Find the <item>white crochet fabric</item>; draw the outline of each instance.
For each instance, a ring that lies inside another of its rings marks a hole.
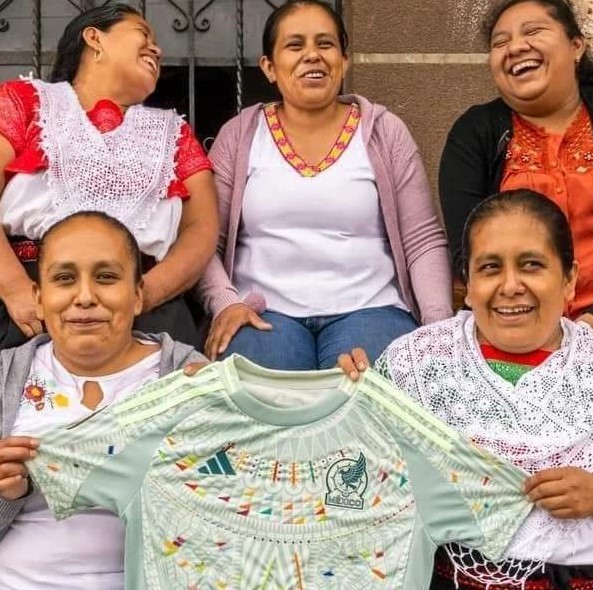
[[[554,352],[544,363],[525,374],[514,386],[492,371],[483,358],[476,340],[474,319],[471,312],[459,312],[455,318],[423,327],[393,342],[377,362],[375,368],[444,421],[483,447],[531,473],[544,469],[572,465],[593,472],[593,332],[586,326],[562,319],[563,340],[560,349]],[[521,585],[527,576],[549,558],[556,546],[571,547],[583,536],[583,528],[591,526],[590,519],[566,520],[553,519],[544,509],[535,508],[516,535],[507,552],[508,560],[498,565],[495,572],[484,572],[484,567],[467,567],[466,551],[458,547],[449,547],[449,552],[460,569],[484,583],[505,583]],[[512,559],[531,561],[533,566],[525,570],[517,569]]]
[[[65,217],[80,210],[99,210],[117,218],[134,233],[145,226],[161,198],[166,198],[169,184],[175,178],[174,161],[182,120],[174,111],[150,108],[139,105],[129,107],[121,125],[112,131],[103,134],[90,122],[70,84],[65,82],[49,84],[38,80],[32,80],[40,100],[39,123],[41,130],[41,146],[48,160],[48,177],[55,194],[55,204]]]

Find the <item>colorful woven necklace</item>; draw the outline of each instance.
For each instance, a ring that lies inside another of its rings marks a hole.
[[[272,103],[264,107],[265,118],[275,143],[285,160],[303,177],[313,177],[326,169],[338,160],[348,146],[358,126],[360,119],[360,108],[355,102],[351,105],[348,117],[338,137],[326,156],[316,165],[310,165],[300,156],[296,153],[285,133],[278,116],[278,103]]]

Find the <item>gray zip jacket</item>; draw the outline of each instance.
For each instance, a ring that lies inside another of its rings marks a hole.
[[[0,351],[0,437],[4,438],[10,435],[17,416],[21,397],[37,347],[48,342],[51,338],[46,334],[42,334],[30,340],[21,346]],[[159,371],[161,377],[192,362],[207,362],[206,358],[190,346],[172,340],[168,334],[164,333],[147,335],[135,332],[134,336],[147,340],[161,343],[161,357]],[[25,504],[27,496],[18,500],[8,501],[0,498],[0,540],[4,537],[9,527]]]

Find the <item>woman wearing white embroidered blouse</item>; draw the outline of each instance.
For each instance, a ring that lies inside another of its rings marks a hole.
[[[438,553],[432,590],[510,588],[510,577],[518,587],[545,589],[593,589],[593,365],[593,331],[585,323],[575,323],[561,316],[566,305],[574,296],[577,272],[569,223],[558,206],[542,195],[526,188],[504,192],[482,201],[467,218],[462,243],[464,275],[467,283],[467,304],[472,311],[462,311],[454,318],[428,326],[392,342],[374,366],[389,380],[425,405],[441,419],[483,447],[531,473],[524,489],[536,506],[511,543],[505,563],[484,565],[479,555],[454,546]],[[368,363],[362,350],[340,357],[341,367],[353,377]],[[455,586],[455,563],[476,564],[456,576],[460,586]]]
[[[176,339],[196,345],[198,336],[181,294],[195,283],[214,252],[218,227],[215,192],[210,163],[188,125],[173,111],[143,107],[141,103],[154,91],[160,72],[161,50],[155,40],[154,31],[135,9],[121,3],[85,11],[70,22],[59,42],[50,84],[35,80],[10,81],[0,85],[0,220],[7,235],[0,231],[0,348],[11,347],[44,330],[35,316],[31,284],[36,275],[37,241],[54,222],[81,209],[103,210],[126,224],[140,243],[143,256],[144,285],[143,313],[135,326],[146,332],[168,331]]]
[[[290,0],[272,12],[264,28],[260,67],[282,96],[281,103],[249,107],[222,128],[210,153],[215,170],[221,220],[220,257],[214,257],[198,286],[205,307],[214,317],[205,347],[210,358],[237,352],[269,368],[301,370],[334,367],[338,354],[356,345],[368,347],[370,355],[379,354],[392,339],[417,327],[452,315],[451,279],[444,231],[439,223],[418,149],[404,123],[384,107],[359,96],[338,96],[348,64],[348,37],[342,20],[328,4],[318,0]]]

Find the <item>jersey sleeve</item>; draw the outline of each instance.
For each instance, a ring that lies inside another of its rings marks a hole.
[[[405,459],[416,505],[427,533],[436,546],[455,541],[479,550],[488,559],[495,561],[501,558],[511,539],[532,508],[522,490],[522,484],[528,474],[473,444],[410,398],[401,390],[395,388],[374,371],[366,371],[364,378],[364,389],[379,405]]]
[[[39,100],[33,85],[24,80],[14,80],[0,84],[0,134],[8,140],[17,155],[27,146],[27,136],[31,124],[39,107]]]
[[[94,507],[101,507],[121,515],[141,485],[157,447],[187,405],[201,393],[202,376],[188,377],[179,371],[139,389],[136,393],[113,405],[100,410],[83,420],[66,427],[53,430],[42,437],[37,456],[27,464],[35,485],[40,489],[56,518],[64,518],[82,510]]]

